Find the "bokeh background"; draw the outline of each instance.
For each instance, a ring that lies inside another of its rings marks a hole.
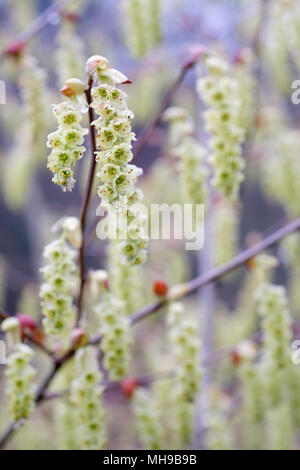
[[[71,193],[65,193],[51,182],[51,175],[46,167],[48,152],[46,145],[47,134],[55,129],[56,123],[51,111],[51,103],[58,103],[61,99],[59,91],[64,81],[64,57],[73,57],[75,63],[68,65],[84,80],[85,59],[94,54],[100,54],[108,58],[112,66],[124,72],[133,83],[128,86],[129,105],[135,114],[134,127],[137,136],[155,112],[168,88],[177,76],[192,46],[200,44],[214,48],[229,59],[235,68],[249,66],[256,85],[247,92],[255,115],[245,150],[247,162],[246,178],[241,191],[233,255],[300,213],[300,209],[290,210],[289,198],[300,198],[300,185],[293,179],[300,148],[300,138],[290,148],[288,135],[286,147],[281,147],[276,138],[287,131],[299,132],[300,107],[291,103],[291,83],[300,75],[296,46],[285,52],[284,23],[278,28],[278,18],[269,4],[276,2],[230,0],[161,0],[159,16],[160,39],[138,58],[130,46],[131,32],[122,0],[84,0],[77,5],[67,4],[63,14],[53,12],[46,27],[28,43],[27,49],[45,73],[43,124],[31,150],[26,143],[26,126],[20,78],[20,60],[17,53],[1,54],[0,79],[6,83],[6,105],[0,105],[0,306],[12,315],[18,312],[27,313],[41,319],[38,295],[43,246],[51,239],[51,225],[64,215],[78,215],[88,170],[87,159],[80,161],[76,169],[77,184]],[[136,163],[145,170],[141,182],[147,202],[176,202],[179,198],[178,177],[174,159],[167,149],[168,126],[161,122]],[[142,273],[138,307],[154,300],[151,285],[156,278],[163,278],[170,284],[186,281],[200,272],[196,253],[184,251],[182,243],[172,240],[168,242],[150,243],[150,258]],[[239,316],[239,294],[248,273],[243,269],[214,286],[214,311],[216,319],[213,349],[231,346],[257,330],[256,326],[243,330]],[[162,313],[147,323],[136,328],[136,359],[132,372],[136,374],[168,369],[169,360],[163,343]],[[4,51],[52,2],[36,0],[0,0],[0,50]],[[11,448],[60,448],[60,443],[55,426],[54,402],[48,402],[41,407],[32,420],[12,441]],[[137,448],[141,446],[133,425],[126,425],[132,419],[127,400],[118,389],[107,396],[110,433],[109,448]],[[199,69],[189,70],[171,105],[184,107],[192,115],[201,136],[203,126],[202,105],[194,89]],[[216,393],[220,400],[236,400],[231,360],[227,357],[215,366],[213,372],[219,381]],[[280,186],[280,173],[273,173],[272,159],[279,152],[293,154],[293,166],[284,192]],[[105,267],[107,262],[107,245],[94,237],[88,247],[88,268]],[[273,251],[281,262],[274,276],[274,280],[288,286],[291,279],[282,251],[276,247]],[[0,405],[0,424],[3,428],[8,421],[3,385],[1,380]],[[95,185],[88,223],[94,223],[98,203]],[[187,299],[187,308],[200,312],[202,299],[194,296]],[[40,377],[44,375],[48,365],[47,358],[41,357],[38,361]],[[293,313],[295,317],[295,338],[297,338],[297,315],[300,311],[300,305],[293,301]],[[267,178],[275,182],[275,189],[268,190]],[[226,327],[226,318],[233,327]],[[245,445],[237,442],[236,447]]]

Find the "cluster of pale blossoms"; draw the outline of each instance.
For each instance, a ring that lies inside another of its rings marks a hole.
[[[58,127],[57,131],[51,133],[48,137],[47,146],[52,149],[51,153],[48,158],[48,167],[54,174],[52,181],[62,187],[63,191],[72,191],[76,180],[73,175],[75,163],[82,158],[86,149],[83,145],[84,139],[88,132],[88,130],[82,127],[80,123],[82,119],[82,111],[73,97],[78,94],[82,96],[84,87],[81,81],[76,79],[69,79],[62,91],[66,96],[70,97],[69,101],[65,101],[53,107],[53,111],[58,123]]]
[[[130,322],[126,310],[126,304],[113,295],[106,289],[105,284],[108,279],[107,273],[102,270],[90,272],[91,291],[97,295],[100,291],[102,295],[101,301],[95,306],[94,311],[96,316],[99,321],[99,331],[103,337],[100,346],[103,356],[103,364],[109,375],[112,380],[117,380],[123,377],[128,370],[130,362],[130,351],[131,343]]]
[[[222,199],[215,204],[214,209],[213,229],[214,237],[214,260],[216,265],[222,265],[234,257],[237,251],[238,247],[239,216],[239,211],[236,203],[225,199]]]
[[[135,134],[131,131],[131,121],[133,114],[128,108],[126,100],[127,95],[114,85],[128,82],[127,78],[117,70],[111,69],[107,60],[100,56],[92,56],[87,63],[87,69],[98,81],[98,86],[92,88],[92,106],[99,117],[93,123],[97,131],[96,139],[98,148],[97,159],[100,165],[99,177],[101,182],[98,193],[101,198],[101,206],[108,211],[108,216],[117,220],[116,237],[120,239],[120,254],[123,264],[133,265],[143,263],[146,258],[147,236],[145,232],[146,213],[140,210],[140,203],[144,197],[142,191],[135,188],[136,179],[142,174],[142,170],[129,163],[133,159],[132,148],[132,142],[135,138]]]
[[[175,373],[176,383],[172,391],[172,400],[176,417],[175,421],[177,429],[177,434],[184,443],[188,442],[192,431],[194,408],[196,396],[200,389],[201,375],[199,339],[197,324],[195,320],[186,315],[183,304],[179,302],[170,303],[167,320],[169,340],[172,354],[175,360],[174,369]]]
[[[164,118],[169,124],[169,143],[172,153],[179,159],[178,166],[180,174],[180,184],[182,196],[182,200],[186,203],[200,204],[204,202],[205,194],[205,183],[208,171],[204,164],[205,160],[206,152],[205,148],[197,141],[193,135],[195,132],[195,126],[193,120],[184,109],[176,107],[171,107],[166,110],[164,114]]]
[[[61,228],[61,233],[58,238],[48,244],[45,248],[43,254],[46,264],[41,270],[44,280],[40,290],[41,304],[42,310],[44,317],[43,322],[46,333],[66,339],[72,328],[75,314],[75,308],[73,304],[73,296],[76,285],[78,275],[76,261],[77,250],[73,247],[79,248],[81,244],[81,236],[79,220],[77,218],[69,217],[64,219],[57,224],[57,228]]]
[[[286,293],[286,289],[282,286],[271,284],[265,284],[260,286],[256,294],[258,305],[258,314],[262,317],[264,334],[264,354],[265,372],[268,376],[268,387],[269,393],[275,401],[280,401],[282,389],[280,385],[282,374],[291,363],[289,351],[290,342],[292,337],[291,326],[291,320],[288,308],[288,302]]]
[[[1,329],[6,333],[8,343],[10,343],[11,351],[8,357],[5,373],[7,380],[7,393],[9,401],[9,410],[15,421],[17,421],[28,418],[34,408],[34,403],[36,387],[33,381],[36,374],[35,370],[30,363],[35,352],[27,345],[21,343],[20,330],[20,326],[19,321],[15,318],[8,318],[2,322]]]
[[[140,387],[134,392],[133,401],[133,410],[137,423],[137,428],[141,442],[142,442],[146,449],[157,450],[161,449],[162,436],[159,421],[159,411],[153,396],[149,390]]]
[[[241,107],[241,101],[238,96],[239,88],[239,83],[230,73],[229,66],[227,62],[220,58],[208,55],[205,60],[208,75],[204,77],[199,78],[197,84],[197,90],[204,102],[208,107],[204,114],[205,124],[206,129],[211,135],[210,146],[212,151],[211,162],[214,169],[213,184],[225,197],[236,200],[240,185],[244,178],[243,171],[245,164],[241,157],[241,144],[244,138],[244,129],[240,127],[239,119]]]
[[[75,408],[75,412],[77,416],[78,424],[78,432],[81,448],[85,450],[98,450],[103,448],[106,438],[104,423],[104,411],[101,399],[103,388],[100,384],[102,377],[98,367],[97,352],[93,347],[89,346],[80,349],[76,352],[75,359],[77,370],[77,378],[71,383],[71,395],[70,399]]]
[[[142,57],[156,45],[160,40],[161,36],[160,13],[160,0],[124,0],[124,10],[126,22],[126,40],[134,57]]]

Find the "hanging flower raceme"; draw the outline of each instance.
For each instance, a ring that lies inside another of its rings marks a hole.
[[[274,139],[274,134],[270,136],[270,147],[268,151],[268,157],[262,161],[262,170],[260,173],[262,180],[262,187],[264,191],[271,199],[276,201],[283,205],[286,210],[292,217],[299,216],[300,212],[298,201],[300,194],[300,184],[298,176],[300,170],[299,149],[299,131],[287,129],[276,125],[269,129],[276,133]]]
[[[238,82],[238,95],[241,102],[238,120],[239,125],[248,132],[254,124],[255,112],[255,102],[256,82],[253,73],[253,66],[254,58],[251,49],[243,49],[235,56],[233,73]]]
[[[172,354],[174,358],[175,384],[172,393],[172,401],[174,410],[176,433],[179,439],[180,444],[186,444],[189,440],[192,433],[193,423],[194,407],[196,396],[200,388],[201,375],[199,347],[199,337],[196,322],[187,316],[182,303],[175,302],[170,305],[167,319],[169,338]]]
[[[76,181],[73,176],[74,166],[77,160],[81,159],[86,149],[83,145],[84,137],[88,134],[88,130],[81,127],[82,114],[82,110],[79,105],[82,101],[84,87],[81,81],[76,79],[72,79],[67,81],[62,91],[64,95],[69,97],[69,101],[66,101],[54,106],[53,111],[58,123],[58,130],[48,135],[48,139],[47,146],[52,149],[51,153],[48,158],[48,167],[54,174],[52,181],[62,187],[63,191],[71,191]]]
[[[216,265],[222,265],[234,257],[237,251],[238,245],[239,212],[237,206],[230,201],[224,199],[217,202],[214,208],[214,257]]]
[[[99,150],[97,154],[97,160],[100,164],[100,170],[98,174],[101,182],[98,193],[101,198],[101,206],[108,211],[108,215],[112,220],[112,224],[116,226],[116,238],[121,239],[120,246],[120,254],[123,264],[133,265],[143,263],[146,258],[147,236],[145,232],[145,225],[147,218],[141,204],[143,193],[135,188],[136,179],[142,174],[142,170],[129,163],[133,158],[131,141],[135,140],[135,135],[131,130],[131,121],[133,114],[127,107],[126,94],[114,85],[128,82],[127,78],[117,70],[109,68],[108,60],[100,56],[92,56],[87,63],[87,71],[98,79],[98,86],[92,89],[92,106],[99,118],[93,123],[97,131],[96,139]]]
[[[74,411],[74,407],[69,394],[61,399],[54,409],[55,417],[55,421],[57,432],[59,439],[58,439],[61,450],[74,450],[78,449],[77,417]],[[65,364],[58,374],[58,376],[55,381],[55,386],[62,390],[70,389],[72,382],[76,377],[76,367],[74,357],[66,364]]]
[[[157,450],[161,449],[162,440],[160,418],[156,403],[150,390],[147,390],[143,388],[139,388],[134,392],[133,399],[133,409],[136,420],[139,437],[146,450]]]
[[[77,252],[70,244],[70,243],[77,248],[80,246],[81,236],[79,221],[74,225],[74,217],[64,219],[58,224],[62,229],[60,236],[46,246],[43,254],[46,264],[41,270],[44,280],[40,290],[41,304],[44,317],[43,323],[47,333],[65,339],[67,338],[70,332],[74,321],[75,309],[73,302],[74,287],[78,278],[75,260]]]
[[[180,181],[181,185],[182,201],[186,203],[199,204],[204,203],[205,193],[205,182],[208,172],[204,164],[206,152],[204,147],[192,136],[195,131],[194,122],[184,109],[172,107],[167,109],[164,114],[164,120],[169,121],[169,142],[172,154],[179,158],[178,168],[180,172]]]
[[[76,27],[79,21],[84,2],[80,1],[81,2],[73,2],[67,5],[67,9],[62,12],[61,19],[60,28],[56,38],[57,48],[56,52],[57,70],[59,81],[59,83],[63,83],[70,77],[76,77],[83,78],[82,73],[84,65],[84,45],[82,40],[76,31]]]
[[[159,0],[124,0],[124,10],[126,21],[126,41],[134,57],[142,57],[156,45],[160,41],[161,37],[160,12],[160,4]]]
[[[268,378],[268,395],[271,402],[277,404],[283,398],[282,393],[284,393],[284,383],[282,383],[287,370],[291,364],[290,351],[290,342],[292,337],[291,324],[286,291],[284,287],[272,284],[262,284],[259,288],[256,294],[258,312],[262,319],[262,323],[264,334],[264,363],[265,373]]]
[[[300,292],[299,288],[300,268],[300,237],[299,233],[293,233],[283,239],[280,246],[281,252],[284,262],[289,270],[289,274],[288,289],[289,297],[292,313],[293,314],[299,315],[300,311]]]
[[[300,422],[299,408],[300,376],[299,372],[292,363],[290,353],[290,344],[292,337],[291,321],[286,290],[283,286],[279,286],[271,284],[264,284],[257,290],[258,311],[262,318],[262,323],[264,335],[262,363],[261,366],[264,379],[265,393],[266,420],[269,430],[269,447],[273,448],[288,449],[292,447],[292,436],[291,432],[292,428],[299,428]],[[273,431],[274,422],[282,422],[281,430]]]
[[[239,88],[238,81],[232,75],[229,69],[229,65],[223,59],[212,56],[207,56],[205,62],[208,72],[207,76],[199,78],[197,84],[197,90],[204,102],[209,108],[204,114],[206,129],[211,135],[210,146],[212,151],[211,162],[214,169],[213,185],[229,199],[236,199],[238,195],[240,184],[244,178],[243,174],[244,162],[241,158],[241,144],[244,138],[244,129],[240,127],[239,119],[241,108],[241,103],[239,95]]]
[[[109,253],[109,269],[110,289],[113,295],[122,301],[125,302],[127,315],[130,315],[139,309],[144,304],[143,291],[143,279],[140,266],[128,266],[121,263],[118,243],[111,241]]]
[[[170,305],[168,314],[169,336],[170,342],[175,359],[175,373],[177,380],[177,384],[178,394],[183,400],[193,402],[199,389],[201,376],[200,363],[199,340],[196,321],[188,317],[184,311],[183,303],[175,302]]]
[[[24,133],[28,126],[28,132],[30,135],[31,144],[37,159],[41,154],[36,154],[40,151],[43,140],[47,122],[47,115],[45,111],[47,108],[48,94],[46,84],[46,72],[39,66],[37,60],[33,57],[25,53],[21,60],[20,87],[22,100],[24,104]]]
[[[18,210],[24,205],[30,186],[32,176],[37,167],[43,162],[44,150],[44,141],[46,136],[48,119],[48,92],[46,84],[46,71],[40,67],[36,59],[28,53],[23,52],[18,63],[19,69],[18,68],[20,94],[23,108],[19,114],[15,118],[18,129],[16,133],[17,139],[7,157],[4,161],[3,170],[4,176],[2,182],[4,195],[9,206],[14,210]]]
[[[240,374],[241,384],[243,395],[243,414],[245,433],[244,439],[247,446],[247,448],[256,449],[260,449],[263,442],[263,425],[262,425],[265,415],[265,410],[263,382],[262,369],[259,364],[255,364],[249,361],[244,361],[241,365]]]
[[[101,302],[96,305],[94,310],[100,324],[99,332],[104,336],[99,346],[104,355],[103,363],[109,374],[111,380],[117,380],[123,377],[128,370],[130,362],[130,351],[131,343],[130,322],[126,310],[126,304],[109,293],[105,286],[107,275],[106,271],[99,270],[90,273],[91,284],[95,286],[94,291],[97,291],[98,284],[98,292],[102,292],[102,297]]]
[[[265,60],[271,69],[272,78],[281,92],[287,94],[290,92],[290,88],[292,81],[292,76],[291,61],[299,72],[300,66],[300,55],[299,51],[300,39],[299,29],[300,19],[300,11],[298,2],[294,2],[289,0],[279,0],[270,4],[268,19],[266,27],[263,51],[265,56]]]
[[[5,373],[7,380],[7,392],[9,400],[9,409],[14,421],[25,419],[31,414],[34,408],[34,402],[36,387],[33,381],[36,374],[35,370],[30,364],[35,352],[28,346],[21,343],[20,332],[20,325],[18,320],[13,317],[3,321],[1,328],[6,334],[11,351],[8,357]]]
[[[84,348],[80,348],[76,353],[75,358],[77,369],[77,378],[71,383],[71,394],[70,399],[75,408],[75,412],[77,419],[78,433],[82,450],[99,450],[103,448],[106,438],[106,434],[104,424],[104,412],[101,400],[103,388],[100,384],[102,377],[98,369],[97,352],[95,348],[89,346]]]

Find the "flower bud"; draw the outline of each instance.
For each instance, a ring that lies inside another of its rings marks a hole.
[[[64,86],[61,90],[61,93],[65,96],[69,98],[71,98],[76,95],[79,95],[84,93],[84,85],[82,81],[76,78],[71,78],[66,81]]]
[[[168,286],[165,281],[161,280],[156,280],[153,284],[153,292],[155,295],[164,297],[167,295],[168,291]]]
[[[109,64],[108,60],[104,57],[99,55],[93,55],[87,60],[86,65],[86,72],[90,75],[94,74],[95,73],[100,73],[105,71],[109,68]]]
[[[135,378],[128,378],[121,381],[121,388],[125,396],[130,399],[134,393],[137,388],[138,388],[140,384],[138,380]]]
[[[87,335],[85,331],[80,328],[76,328],[74,329],[73,329],[70,336],[71,342],[71,346],[75,349],[76,349],[85,345],[86,343],[87,345]]]

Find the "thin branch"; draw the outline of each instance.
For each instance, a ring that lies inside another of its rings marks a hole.
[[[6,312],[5,312],[2,310],[0,310],[0,323],[10,317],[9,316]]]
[[[267,237],[252,247],[243,251],[227,263],[218,268],[214,268],[207,273],[197,277],[184,285],[180,285],[176,299],[182,298],[209,283],[214,282],[235,269],[243,265],[263,251],[271,247],[289,234],[300,229],[300,217]],[[76,351],[75,349],[70,349],[65,355],[55,361],[50,371],[40,386],[35,399],[37,405],[43,401],[45,392],[57,372],[69,359],[73,357]],[[132,325],[142,320],[168,304],[166,299],[145,307],[135,314],[131,316],[131,323]],[[9,441],[18,427],[20,423],[13,423],[7,429],[0,438],[0,449],[4,447]],[[97,335],[89,341],[90,346],[99,344],[102,339],[102,335]],[[209,357],[204,358],[205,362],[209,361]],[[174,297],[169,300],[174,300]]]
[[[53,352],[50,350],[44,345],[35,339],[31,332],[27,331],[23,333],[25,334],[24,335],[26,340],[33,345],[37,347],[51,358],[53,358]],[[9,318],[12,316],[10,315],[1,309],[0,312],[0,323],[8,318]]]
[[[169,105],[174,96],[184,79],[188,70],[192,68],[196,64],[197,60],[187,62],[183,65],[177,78],[171,85],[164,97],[159,108],[151,120],[147,123],[138,136],[137,143],[134,148],[133,153],[133,160],[137,159],[139,155],[149,141],[153,134],[156,128],[159,124],[161,120],[163,113]]]
[[[50,24],[54,14],[61,14],[65,6],[73,0],[58,0],[49,7],[35,19],[31,25],[15,37],[15,41],[24,44],[26,44],[36,36],[49,24]],[[4,50],[0,55],[0,61],[6,55]]]
[[[77,307],[78,311],[77,322],[78,323],[81,317],[82,311],[82,301],[85,282],[86,272],[85,260],[86,238],[85,232],[87,215],[92,191],[96,165],[96,159],[95,152],[97,151],[95,129],[92,123],[95,119],[93,109],[90,105],[92,101],[91,92],[93,81],[91,77],[89,80],[88,86],[85,91],[87,102],[89,107],[88,111],[91,145],[91,159],[89,173],[81,210],[80,215],[80,220],[82,235],[82,243],[79,252],[80,280],[80,286],[79,295],[77,301]]]
[[[243,265],[263,251],[271,247],[289,234],[300,229],[300,218],[297,219],[281,228],[272,234],[268,236],[256,244],[240,253],[227,263],[219,267],[214,268],[205,274],[201,275],[186,283],[179,286],[178,294],[175,299],[182,298],[202,287],[218,280],[230,272]],[[167,304],[167,299],[159,301],[145,307],[138,312],[131,316],[131,323],[133,324],[155,312]]]

